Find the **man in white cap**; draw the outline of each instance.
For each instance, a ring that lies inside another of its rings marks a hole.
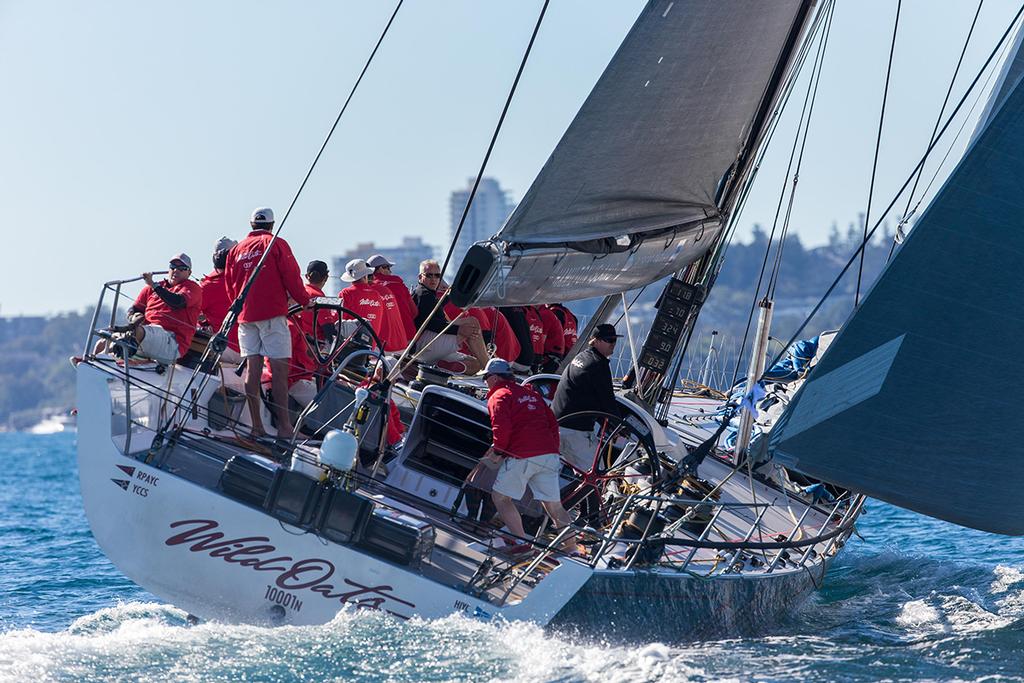
[[[246,393],[250,410],[253,437],[266,435],[260,414],[260,385],[264,356],[270,359],[275,414],[277,419],[277,436],[290,439],[294,433],[287,407],[289,360],[292,354],[291,337],[286,320],[289,296],[302,306],[307,306],[309,298],[303,285],[300,268],[287,242],[281,238],[273,239],[274,214],[270,208],[259,208],[253,211],[250,221],[251,232],[229,251],[225,267],[225,279],[231,301],[238,298],[265,252],[267,256],[246,297],[239,318],[239,347],[246,364]]]
[[[192,263],[188,254],[180,253],[170,258],[168,277],[158,282],[154,281],[152,272],[145,272],[142,276],[146,284],[128,310],[129,333],[137,348],[130,358],[149,359],[164,365],[171,365],[188,351],[198,320],[203,294],[200,285],[190,280]],[[108,350],[111,345],[102,339],[93,352],[98,354]]]
[[[346,265],[345,271],[341,276],[341,281],[352,283],[339,293],[344,306],[369,322],[375,332],[387,348],[389,341],[389,328],[386,323],[384,300],[376,287],[369,282],[369,276],[373,274],[373,269],[369,267],[364,259],[352,259]],[[352,316],[346,313],[342,316],[351,320]]]
[[[487,405],[492,427],[493,444],[484,457],[498,468],[498,473],[492,488],[492,499],[501,518],[511,533],[521,538],[526,538],[521,516],[513,500],[523,498],[527,485],[559,529],[571,523],[570,517],[560,502],[559,479],[560,468],[558,422],[540,394],[530,387],[520,385],[515,381],[510,364],[505,359],[493,358],[486,365],[484,377],[488,387]],[[575,542],[570,540],[566,545],[570,548],[575,548]]]
[[[201,320],[215,333],[219,330],[228,312],[231,303],[224,278],[224,268],[230,249],[237,245],[237,241],[223,235],[214,245],[213,258],[214,270],[203,277],[200,283],[203,295],[202,299]],[[230,330],[228,336],[227,347],[221,355],[222,362],[234,364],[238,364],[241,360],[238,342],[238,327],[236,323]]]

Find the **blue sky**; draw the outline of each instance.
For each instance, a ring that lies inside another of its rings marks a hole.
[[[169,255],[183,250],[194,256],[196,275],[206,271],[212,244],[220,235],[242,236],[252,207],[269,204],[282,215],[394,5],[390,2],[179,1],[175,2],[4,0],[0,4],[0,190],[9,258],[0,273],[0,315],[37,314],[79,309],[95,301],[102,281],[164,266]],[[336,255],[360,240],[392,245],[411,233],[437,244],[447,244],[448,194],[476,172],[541,4],[535,1],[406,0],[391,32],[283,232],[301,262]],[[825,242],[833,218],[842,229],[864,209],[896,0],[839,1],[792,223],[807,245]],[[520,199],[644,4],[635,0],[553,0],[488,170]],[[884,205],[922,153],[976,6],[974,0],[904,0],[876,191],[876,206]],[[753,222],[770,223],[793,133],[783,125],[744,215],[742,238]],[[957,90],[958,94],[976,71],[1017,7],[1006,0],[987,0]]]

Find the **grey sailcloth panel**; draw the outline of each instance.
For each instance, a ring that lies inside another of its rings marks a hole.
[[[576,248],[591,251],[584,241],[648,232],[696,222],[717,214],[716,190],[752,134],[753,121],[778,63],[808,14],[808,0],[653,0],[646,6],[524,198],[497,236],[514,244],[576,243]]]
[[[845,326],[770,434],[770,446],[777,461],[804,473],[928,515],[986,531],[1016,535],[1024,534],[1024,416],[1019,393],[1024,385],[1024,201],[1024,87],[1017,81],[854,315]]]

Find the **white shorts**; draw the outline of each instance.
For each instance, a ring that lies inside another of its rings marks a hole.
[[[514,499],[521,499],[528,485],[536,500],[544,502],[560,502],[559,478],[561,464],[558,454],[546,454],[522,459],[507,457],[499,468],[492,490]]]
[[[238,323],[240,355],[244,358],[257,355],[273,359],[291,359],[291,337],[287,324],[285,315],[266,320],[253,322]]]
[[[174,334],[161,327],[154,325],[144,325],[144,336],[134,357],[141,357],[153,360],[160,364],[169,365],[175,363],[179,356],[179,346]]]
[[[417,356],[418,361],[425,365],[430,365],[442,360],[449,361],[462,361],[471,357],[459,352],[459,340],[457,334],[439,334],[425,330],[417,344],[417,350],[427,347],[425,351]]]
[[[584,431],[560,427],[559,431],[560,439],[560,452],[562,459],[581,472],[589,472],[594,465],[597,445],[597,439],[594,431]]]
[[[302,379],[296,381],[289,389],[289,395],[297,401],[303,408],[309,404],[316,395],[317,391],[316,385],[314,381],[310,379]]]

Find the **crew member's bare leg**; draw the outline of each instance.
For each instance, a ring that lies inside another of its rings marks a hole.
[[[526,533],[523,527],[521,516],[512,498],[492,490],[492,499],[499,514],[506,527],[515,535],[522,538],[526,538]]]
[[[485,367],[489,357],[478,320],[473,317],[468,317],[460,321],[458,334],[460,341],[465,341],[478,366],[474,369],[471,369],[472,364],[467,362],[467,374],[475,374]]]
[[[245,386],[247,402],[250,410],[250,417],[253,436],[262,436],[266,434],[261,417],[259,392],[263,366],[263,355],[252,355],[245,358]]]
[[[277,436],[284,438],[291,438],[294,433],[288,409],[288,386],[289,358],[270,359],[272,379],[272,392],[274,399],[274,408],[277,421]]]

